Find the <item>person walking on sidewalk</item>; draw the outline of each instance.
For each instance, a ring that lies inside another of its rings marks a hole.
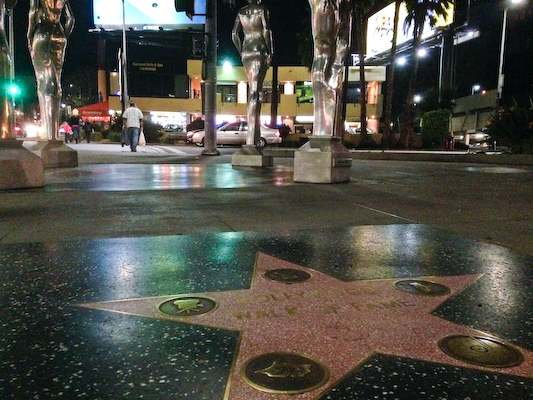
[[[72,130],[72,140],[74,140],[78,144],[80,140],[80,117],[77,115],[72,115],[69,119],[69,125],[71,126]]]
[[[83,127],[87,143],[90,143],[92,130],[92,125],[89,120],[85,120],[87,121],[84,121]]]
[[[123,118],[123,126],[126,130],[126,134],[129,140],[131,152],[136,152],[139,138],[139,134],[143,127],[143,115],[141,110],[137,108],[134,101],[130,101],[129,106],[124,112],[122,116]]]

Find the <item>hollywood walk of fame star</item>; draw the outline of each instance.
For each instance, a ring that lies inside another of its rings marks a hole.
[[[373,354],[378,353],[512,375],[530,377],[533,366],[533,352],[520,348],[524,359],[521,364],[506,368],[490,368],[463,362],[444,353],[438,346],[439,340],[454,335],[491,337],[490,335],[468,327],[456,324],[431,314],[438,305],[476,281],[481,275],[425,277],[421,279],[447,286],[451,292],[438,296],[423,296],[399,290],[393,286],[398,279],[365,280],[344,282],[323,273],[296,265],[259,252],[250,289],[194,294],[185,296],[212,299],[219,305],[207,313],[196,315],[166,315],[158,311],[158,305],[186,295],[154,297],[82,304],[84,307],[177,321],[195,325],[201,325],[242,332],[240,343],[226,390],[225,399],[259,399],[263,400],[286,399],[302,400],[314,399],[325,393]],[[330,376],[325,383],[306,392],[292,395],[263,392],[247,383],[241,372],[248,362],[256,356],[270,353],[283,353],[296,354],[314,360],[327,368]],[[288,284],[265,278],[264,274],[275,269],[294,269],[310,273],[312,278],[303,282]]]

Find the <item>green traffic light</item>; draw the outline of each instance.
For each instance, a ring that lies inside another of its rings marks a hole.
[[[19,86],[14,85],[10,85],[9,88],[9,93],[12,95],[16,95],[20,93],[20,91],[18,87]]]

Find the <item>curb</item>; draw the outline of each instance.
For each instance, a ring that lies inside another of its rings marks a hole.
[[[350,150],[353,160],[380,160],[403,161],[419,161],[442,162],[467,163],[495,164],[508,165],[533,165],[533,155],[525,154],[478,153],[456,152],[424,152],[410,151],[406,152],[384,151],[358,151]],[[293,158],[296,148],[272,148],[264,152],[276,157]]]

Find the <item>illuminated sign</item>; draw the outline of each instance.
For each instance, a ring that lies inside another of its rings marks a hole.
[[[125,24],[127,28],[151,30],[160,28],[165,29],[185,29],[205,24],[205,11],[206,9],[205,0],[195,0],[195,12],[200,15],[194,16],[192,21],[187,17],[185,12],[176,12],[174,0],[124,0],[125,14]],[[93,12],[94,24],[96,28],[102,28],[108,30],[121,30],[123,25],[123,0],[93,0]]]
[[[392,48],[392,43],[394,24],[394,2],[374,14],[368,19],[367,34],[367,49],[366,56],[371,57],[388,51]],[[413,39],[413,28],[412,24],[407,32],[404,31],[404,22],[407,16],[407,10],[403,2],[400,7],[397,40],[397,45],[400,45],[408,41]],[[449,25],[453,20],[453,4],[448,9],[447,18],[438,18],[434,28],[431,28],[428,22],[425,23],[423,33],[423,39],[436,35],[435,28],[443,27]]]

